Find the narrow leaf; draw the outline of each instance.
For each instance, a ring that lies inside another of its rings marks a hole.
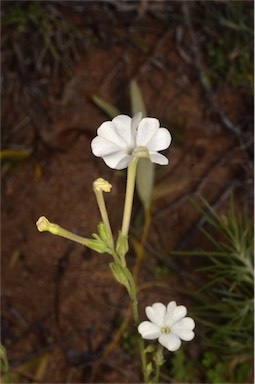
[[[95,95],[94,94],[91,98],[94,103],[104,112],[111,118],[113,118],[118,115],[120,114],[120,112],[115,106],[110,103],[107,102],[103,99]]]
[[[137,169],[136,184],[137,192],[140,199],[143,205],[146,211],[150,206],[151,202],[154,183],[154,164],[149,160],[145,158],[141,158],[138,163]],[[130,84],[130,89],[131,109],[132,115],[138,112],[142,112],[143,117],[146,117],[147,113],[141,91],[140,90],[136,81],[132,80]]]
[[[0,151],[0,156],[1,160],[10,159],[20,160],[25,159],[31,155],[32,154],[32,150],[31,148],[29,149],[22,149],[18,150],[10,149],[4,149]]]
[[[154,165],[149,159],[145,158],[140,158],[137,167],[136,186],[138,195],[143,205],[145,210],[147,210],[150,206],[152,198],[153,189],[154,183],[154,176],[155,170]]]
[[[131,105],[131,109],[132,115],[133,115],[138,112],[142,112],[144,118],[147,114],[143,98],[140,90],[135,80],[132,80],[130,84],[130,93]]]

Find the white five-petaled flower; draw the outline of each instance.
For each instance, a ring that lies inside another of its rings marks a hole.
[[[186,307],[182,305],[178,306],[175,301],[172,301],[166,306],[161,303],[156,303],[151,306],[147,306],[145,310],[147,316],[150,321],[144,321],[138,326],[138,330],[144,339],[151,340],[158,339],[159,343],[170,351],[176,351],[181,345],[181,340],[188,341],[192,340],[195,335],[193,331],[195,324],[194,320],[189,317],[185,317],[187,313]]]
[[[129,164],[135,156],[135,150],[140,147],[145,147],[148,151],[150,159],[153,163],[164,165],[168,165],[168,159],[163,155],[158,153],[158,151],[164,150],[169,147],[171,140],[171,136],[168,129],[160,127],[159,119],[146,117],[147,118],[142,118],[142,113],[139,112],[132,117],[125,115],[118,115],[111,121],[107,121],[101,124],[97,131],[98,136],[93,139],[91,145],[93,154],[98,157],[102,157],[106,164],[111,168],[120,170],[128,167]]]

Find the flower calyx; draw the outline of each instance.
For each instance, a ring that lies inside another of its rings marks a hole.
[[[131,293],[130,274],[129,270],[124,266],[116,262],[111,262],[109,265],[112,272],[113,276],[118,283],[125,286],[129,294]]]
[[[94,250],[99,253],[107,253],[112,254],[113,251],[112,246],[112,239],[111,235],[107,230],[103,222],[100,222],[97,227],[98,231],[98,234],[94,233],[93,232],[92,237],[94,237],[94,239],[87,239],[87,241],[86,246]]]
[[[136,147],[133,152],[133,155],[138,158],[146,158],[150,160],[150,156],[148,148],[145,146],[138,146],[140,147]]]
[[[123,234],[120,230],[118,237],[116,245],[116,251],[119,257],[120,257],[121,263],[122,265],[126,266],[125,257],[129,249],[128,242],[128,237],[127,235],[123,235]]]

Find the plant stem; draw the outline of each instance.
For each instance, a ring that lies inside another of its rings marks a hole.
[[[133,198],[134,192],[135,182],[137,163],[139,159],[136,156],[131,162],[128,167],[127,175],[127,179],[126,192],[124,209],[122,226],[122,230],[121,231],[123,235],[128,235],[129,228],[132,209]]]
[[[158,347],[155,355],[154,362],[155,360],[156,370],[154,378],[153,383],[157,384],[159,380],[160,368],[163,363],[164,363],[163,352],[163,346],[159,344],[158,343]]]
[[[134,321],[135,321],[135,325],[137,328],[140,322],[139,319],[138,307],[138,303],[136,293],[136,288],[134,280],[132,280],[131,284],[131,288],[130,297],[132,302],[132,306]],[[139,334],[138,338],[138,342],[141,359],[143,372],[144,382],[144,383],[148,383],[147,365],[145,352],[144,349],[144,343],[142,338]]]
[[[158,383],[160,370],[160,367],[157,363],[156,366],[156,372],[155,376],[154,381],[155,384]]]
[[[127,175],[126,193],[125,200],[123,217],[122,226],[121,232],[123,236],[128,236],[129,229],[132,209],[135,183],[137,164],[140,157],[135,157],[128,166]],[[131,300],[132,304],[133,316],[136,328],[137,328],[140,322],[139,319],[138,306],[137,295],[137,291],[135,281],[131,273],[129,277],[130,289],[129,293]],[[141,336],[139,334],[138,338],[138,342],[141,359],[144,381],[144,383],[148,383],[149,381],[147,370],[146,354],[145,353],[144,342]]]
[[[108,215],[102,190],[96,190],[94,189],[98,206],[100,211],[101,217],[105,226],[106,229],[111,237],[111,238],[112,247],[114,243],[112,232],[110,224]]]

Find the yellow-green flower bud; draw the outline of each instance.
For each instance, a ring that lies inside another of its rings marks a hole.
[[[36,224],[38,231],[42,232],[44,231],[48,231],[53,234],[58,234],[59,232],[60,227],[56,224],[52,223],[44,216],[43,216],[41,217],[40,217],[36,223]]]
[[[65,229],[54,223],[51,223],[46,217],[42,216],[43,217],[40,217],[36,223],[37,228],[40,232],[47,231],[51,233],[52,234],[57,235],[76,242],[89,247],[101,253],[105,252],[106,246],[102,241],[96,234],[96,240],[87,239],[77,235]]]
[[[112,185],[106,180],[102,178],[97,178],[93,183],[93,188],[95,192],[97,191],[110,192],[112,187]]]

